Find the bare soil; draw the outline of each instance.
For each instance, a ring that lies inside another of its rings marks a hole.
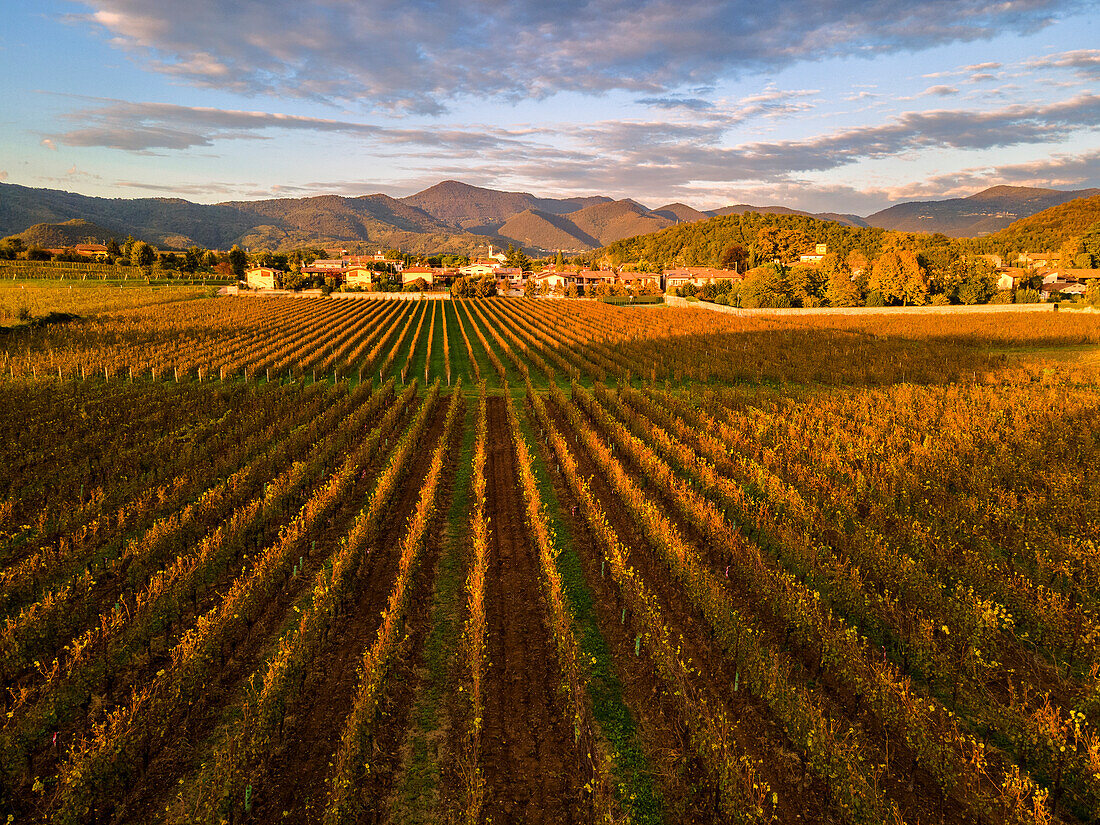
[[[485,598],[489,666],[485,686],[485,711],[481,766],[486,783],[484,821],[499,825],[506,823],[571,823],[585,821],[579,803],[584,772],[574,746],[573,730],[561,710],[558,689],[561,677],[541,590],[539,564],[535,548],[528,537],[504,399],[497,397],[488,399],[487,508],[492,532]]]

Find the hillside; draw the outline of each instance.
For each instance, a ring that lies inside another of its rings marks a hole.
[[[963,199],[895,205],[866,219],[839,213],[809,213],[787,207],[734,204],[707,214],[684,203],[670,203],[653,211],[630,199],[614,200],[605,196],[573,198],[541,198],[528,193],[496,191],[447,180],[404,199],[377,194],[356,197],[324,196],[199,204],[176,198],[113,199],[0,183],[0,237],[21,233],[39,225],[58,226],[73,221],[85,221],[83,229],[34,229],[32,242],[56,245],[53,240],[75,242],[90,237],[133,236],[163,248],[181,249],[193,245],[222,250],[233,246],[286,250],[306,245],[339,244],[359,250],[396,247],[414,253],[429,252],[474,253],[489,244],[518,243],[534,254],[544,250],[585,251],[677,225],[684,227],[707,222],[708,214],[729,218],[751,214],[828,221],[850,228],[876,227],[927,232],[940,231],[952,236],[989,235],[1014,221],[1085,196],[1100,196],[1100,189],[1070,191],[997,186]]]
[[[73,219],[59,223],[42,223],[32,226],[16,235],[27,247],[34,246],[45,248],[61,248],[83,243],[105,243],[112,238],[121,239],[116,233],[83,219]]]
[[[750,250],[755,244],[760,230],[767,227],[803,232],[812,243],[826,243],[831,251],[843,256],[853,249],[859,249],[871,258],[877,255],[885,231],[877,228],[851,227],[802,215],[775,214],[747,211],[743,213],[718,216],[699,222],[672,226],[651,234],[628,238],[608,245],[596,253],[597,258],[602,254],[617,262],[644,262],[654,267],[681,266],[719,266],[724,250],[734,243]]]
[[[1057,251],[1066,240],[1081,235],[1087,230],[1100,224],[1100,194],[1089,197],[1079,198],[1047,209],[1013,223],[990,236],[989,240],[1020,251]]]
[[[585,207],[612,200],[604,196],[562,199],[542,198],[526,193],[497,191],[449,180],[402,199],[403,204],[414,207],[444,223],[463,228],[479,228],[502,224],[510,218],[527,210],[538,210],[545,213],[560,215],[572,213]]]
[[[239,210],[218,205],[197,204],[181,199],[156,198],[116,199],[93,197],[57,190],[31,188],[13,184],[0,184],[0,236],[16,234],[37,223],[60,223],[73,219],[84,219],[123,237],[129,235],[160,245],[184,246],[194,243],[211,248],[228,248],[240,235],[259,223],[268,223]]]
[[[532,250],[576,252],[590,249],[600,245],[598,241],[582,231],[567,217],[549,214],[536,209],[529,209],[508,219],[497,231],[498,235]]]
[[[569,215],[570,220],[583,232],[604,245],[623,239],[660,230],[675,223],[668,218],[656,215],[631,199],[625,199],[591,206]]]
[[[748,204],[736,204],[709,211],[709,214],[715,216],[738,215],[753,212],[764,214],[805,216],[825,220],[834,221],[842,225],[856,227],[866,227],[870,225],[857,215],[834,213],[813,213],[782,206],[756,206]]]
[[[467,254],[484,247],[486,239],[446,225],[407,204],[382,194],[350,198],[336,196],[211,204],[198,204],[180,199],[106,199],[53,190],[0,183],[0,237],[17,234],[38,223],[59,224],[73,219],[87,221],[118,237],[130,235],[162,247],[178,249],[193,245],[225,250],[236,244],[249,248],[291,249],[299,246],[332,243],[403,248],[411,252],[450,252]]]
[[[995,186],[968,197],[938,201],[902,203],[876,213],[866,219],[869,225],[895,230],[915,232],[940,232],[952,237],[979,237],[992,234],[1020,219],[1075,199],[1100,194],[1100,188],[1071,191],[1025,187]]]
[[[682,203],[676,202],[652,210],[653,214],[666,218],[676,223],[686,223],[700,220],[704,220],[712,216],[713,213],[706,213]]]

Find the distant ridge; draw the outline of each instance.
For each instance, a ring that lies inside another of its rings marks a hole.
[[[917,232],[939,232],[952,237],[981,237],[998,231],[1016,221],[1057,205],[1079,198],[1100,194],[1100,189],[1087,189],[1071,191],[1027,187],[995,186],[968,197],[936,201],[902,203],[873,214],[866,219],[869,225],[894,230]]]
[[[587,206],[612,200],[607,197],[569,198],[565,199],[539,198],[528,193],[504,192],[478,187],[452,180],[447,180],[400,200],[445,223],[470,228],[474,228],[503,223],[511,217],[527,210],[534,210],[557,215],[569,214]]]
[[[692,222],[700,220],[704,220],[712,215],[701,211],[682,203],[676,202],[652,210],[653,214],[669,219],[675,223]]]
[[[569,198],[541,198],[529,193],[499,191],[454,181],[445,181],[402,199],[380,194],[346,197],[337,195],[199,204],[176,198],[113,199],[0,183],[0,237],[20,233],[38,225],[58,226],[77,219],[89,225],[78,240],[103,234],[120,238],[130,235],[167,249],[194,245],[223,250],[237,244],[248,248],[282,250],[305,246],[342,245],[352,249],[400,248],[412,253],[443,252],[477,254],[487,245],[517,244],[534,253],[555,251],[581,252],[676,225],[688,224],[713,217],[750,213],[810,217],[850,227],[875,227],[906,231],[940,232],[957,237],[989,235],[1022,218],[1076,199],[1100,194],[1100,188],[1073,191],[997,185],[967,198],[898,204],[866,218],[833,212],[812,213],[788,207],[735,204],[705,212],[677,201],[653,210],[630,199],[615,200],[605,195]]]
[[[58,223],[40,223],[30,227],[18,234],[26,246],[36,246],[49,249],[64,248],[87,242],[103,245],[112,239],[120,239],[116,233],[83,219],[72,219]]]

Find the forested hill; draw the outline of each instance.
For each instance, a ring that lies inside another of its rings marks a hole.
[[[608,257],[617,263],[630,262],[641,263],[654,269],[672,266],[720,266],[730,247],[739,246],[750,252],[756,247],[761,230],[770,228],[782,231],[801,232],[812,244],[827,243],[830,250],[843,256],[853,249],[858,249],[871,259],[877,256],[886,230],[870,227],[866,228],[843,226],[835,222],[820,220],[806,216],[747,212],[742,214],[720,216],[694,223],[682,224],[649,234],[618,241],[594,253],[596,258]]]
[[[1065,242],[1084,234],[1090,229],[1100,226],[1100,194],[1090,197],[1077,199],[1047,209],[1034,215],[1019,220],[990,236],[989,240],[1010,249],[1038,252],[1058,251]]]

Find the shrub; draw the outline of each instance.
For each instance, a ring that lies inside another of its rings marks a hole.
[[[1011,290],[1006,289],[996,291],[990,300],[990,304],[1009,304],[1013,302],[1013,294]]]
[[[866,300],[866,307],[883,307],[886,303],[882,292],[878,290],[873,290],[868,293]]]
[[[930,302],[932,306],[946,306],[952,304],[950,299],[945,293],[940,293],[933,296]]]
[[[1018,304],[1029,304],[1041,302],[1042,295],[1038,290],[1030,289],[1021,289],[1016,291],[1014,302]]]

